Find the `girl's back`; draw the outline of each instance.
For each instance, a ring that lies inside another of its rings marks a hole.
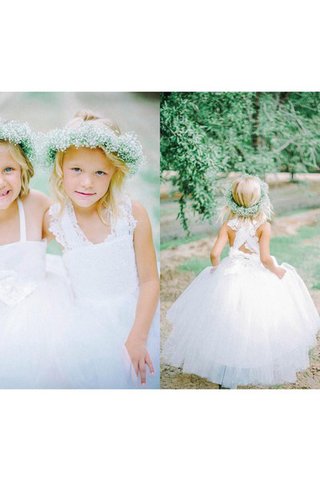
[[[229,246],[236,249],[248,254],[252,253],[259,254],[259,241],[264,229],[264,225],[265,221],[262,223],[254,220],[248,219],[243,219],[239,217],[236,217],[226,222]]]

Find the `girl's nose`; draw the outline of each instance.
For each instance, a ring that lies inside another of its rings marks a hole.
[[[92,186],[92,182],[91,175],[85,174],[84,173],[81,177],[81,185],[84,187],[88,188]]]
[[[0,188],[4,187],[6,185],[6,181],[3,175],[1,173],[0,176]]]

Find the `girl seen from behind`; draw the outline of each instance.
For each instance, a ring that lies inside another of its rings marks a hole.
[[[320,326],[319,315],[304,283],[293,267],[288,264],[279,265],[270,252],[271,226],[269,222],[272,210],[266,184],[257,177],[244,174],[234,181],[225,196],[225,212],[228,218],[222,225],[210,254],[212,266],[203,270],[168,310],[167,316],[172,325],[172,330],[164,347],[164,362],[182,368],[184,372],[193,373],[208,379],[224,388],[235,388],[239,385],[272,385],[295,381],[297,371],[306,369],[309,364],[308,350],[316,343],[316,333]],[[230,247],[228,256],[220,261],[221,252],[227,243]]]

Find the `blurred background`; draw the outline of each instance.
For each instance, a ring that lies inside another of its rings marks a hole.
[[[141,202],[147,209],[151,219],[155,244],[158,251],[160,241],[159,218],[160,213],[159,198],[159,157],[160,143],[159,134],[160,130],[159,121],[159,93],[130,93],[76,92],[21,92],[19,93],[0,93],[0,117],[11,120],[27,121],[32,129],[36,131],[46,132],[51,129],[63,127],[74,115],[78,111],[82,109],[91,110],[109,118],[118,124],[122,132],[134,131],[137,135],[142,144],[146,158],[146,162],[135,177],[128,179],[126,189],[133,199]],[[36,168],[36,174],[30,186],[50,194],[48,179],[49,172],[45,172]],[[51,244],[48,249],[52,252],[58,253],[57,245]]]
[[[161,164],[161,277],[162,341],[166,338],[170,330],[165,314],[169,307],[201,270],[210,264],[209,254],[220,226],[218,219],[220,210],[224,202],[223,192],[227,184],[239,173],[247,173],[257,175],[269,183],[271,200],[275,214],[272,220],[271,252],[279,262],[287,262],[294,266],[305,282],[320,312],[320,92],[198,92],[184,93],[162,93],[160,102]],[[186,375],[167,365],[162,365],[161,384],[163,388],[217,388],[214,384],[194,375]],[[320,341],[311,354],[311,367],[304,372],[299,373],[297,382],[289,385],[280,385],[272,388],[320,388]],[[226,246],[222,258],[229,253]]]

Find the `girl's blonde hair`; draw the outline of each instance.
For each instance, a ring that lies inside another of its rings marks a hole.
[[[245,219],[254,220],[261,223],[271,219],[273,211],[268,192],[268,188],[267,184],[261,181],[258,177],[250,175],[243,175],[233,180],[231,187],[226,196],[227,202],[227,206],[224,207],[224,217],[227,217],[227,220],[237,217]]]
[[[118,155],[108,152],[101,145],[100,149],[105,153],[106,157],[112,164],[116,168],[113,174],[107,191],[103,197],[97,202],[97,211],[102,221],[106,224],[105,212],[108,208],[114,216],[118,216],[117,197],[122,187],[126,176],[129,170],[127,166]],[[76,129],[87,122],[94,126],[107,128],[113,131],[118,136],[122,134],[117,124],[106,118],[102,117],[90,111],[79,111],[70,122],[67,123],[66,128]],[[63,184],[63,159],[66,151],[57,152],[53,169],[51,176],[51,182],[54,193],[61,206],[62,213],[68,199],[64,191]]]
[[[34,174],[34,169],[32,164],[28,158],[24,154],[22,148],[18,145],[16,145],[5,140],[0,140],[0,145],[6,146],[9,152],[12,157],[19,165],[21,169],[21,189],[19,195],[22,198],[28,195],[30,190],[29,183]]]

